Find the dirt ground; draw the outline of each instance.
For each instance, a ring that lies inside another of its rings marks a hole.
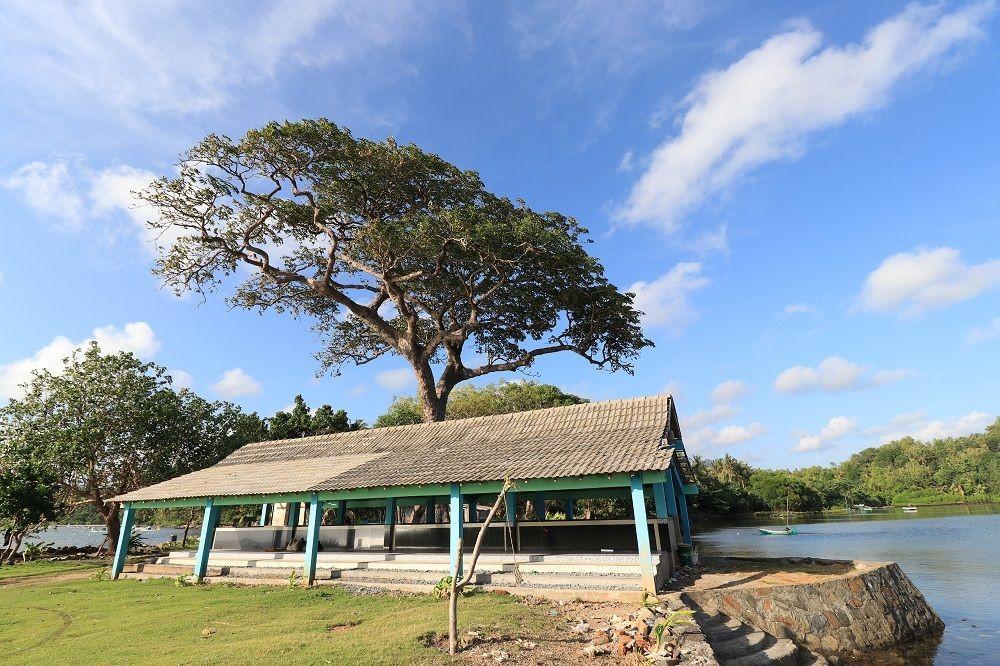
[[[837,578],[847,574],[854,570],[853,565],[846,563],[820,563],[805,561],[797,563],[731,559],[727,558],[706,558],[698,568],[698,575],[680,582],[676,589],[682,591],[692,591],[723,588],[756,587],[808,583],[816,583]]]
[[[609,627],[609,618],[616,616],[624,618],[637,610],[639,604],[619,602],[590,602],[572,601],[564,602],[527,598],[521,602],[544,610],[555,619],[556,629],[547,633],[515,636],[502,634],[488,628],[477,628],[473,630],[474,634],[466,633],[461,636],[468,646],[460,652],[460,660],[467,664],[486,665],[507,664],[540,666],[552,664],[578,666],[581,662],[639,664],[645,662],[637,655],[630,655],[623,660],[608,656],[599,656],[593,659],[583,656],[582,651],[594,634],[594,630]],[[447,650],[447,635],[428,636],[428,642]],[[587,633],[577,633],[573,628],[581,624],[581,620],[590,625]]]

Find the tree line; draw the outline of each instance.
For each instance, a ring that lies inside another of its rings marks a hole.
[[[694,499],[695,508],[700,514],[723,515],[770,510],[783,510],[787,499],[792,510],[809,512],[835,509],[862,503],[872,506],[923,504],[983,503],[1000,501],[1000,418],[981,433],[923,441],[906,437],[857,452],[841,463],[790,470],[758,469],[729,455],[717,459],[693,458],[694,470],[699,480],[700,492]]]

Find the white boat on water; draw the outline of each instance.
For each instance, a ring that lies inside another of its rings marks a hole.
[[[905,506],[901,508],[903,512],[911,513],[915,513],[918,512],[918,508],[914,506]]]

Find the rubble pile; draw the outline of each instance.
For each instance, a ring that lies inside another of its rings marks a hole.
[[[641,608],[625,617],[613,615],[604,622],[594,621],[593,625],[583,620],[572,628],[574,632],[590,636],[590,640],[582,651],[585,656],[593,658],[606,655],[622,658],[631,655],[636,655],[653,664],[668,666],[683,664],[718,666],[711,648],[692,617],[692,611],[681,601],[679,593],[668,593],[655,597],[648,597]]]

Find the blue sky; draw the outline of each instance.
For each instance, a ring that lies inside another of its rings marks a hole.
[[[0,398],[14,395],[33,367],[49,367],[88,338],[160,362],[200,393],[270,414],[301,393],[314,405],[326,402],[371,422],[395,396],[413,390],[404,361],[389,358],[335,377],[315,377],[317,341],[303,321],[227,309],[221,298],[175,298],[150,276],[151,246],[129,192],[174,169],[178,154],[211,131],[237,136],[270,120],[325,116],[361,135],[410,141],[480,175],[493,191],[576,217],[592,232],[593,248],[617,285],[637,291],[647,333],[658,345],[642,354],[634,375],[600,373],[572,354],[545,358],[533,368],[537,378],[598,400],[673,391],[689,447],[710,457],[728,453],[769,467],[824,464],[901,433],[927,437],[976,432],[996,417],[1000,370],[1000,55],[998,8],[991,2],[922,4],[864,3],[757,3],[752,14],[736,3],[322,3],[239,3],[5,3],[0,10],[0,227],[0,309]]]

